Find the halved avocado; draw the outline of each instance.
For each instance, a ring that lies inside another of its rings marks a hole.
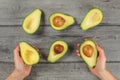
[[[65,41],[59,40],[58,40],[53,43],[52,44],[50,48],[50,49],[48,57],[48,61],[53,63],[57,61],[61,58],[67,53],[68,49],[68,45]]]
[[[21,42],[19,43],[20,49],[20,53],[22,60],[23,58],[24,63],[28,65],[32,65],[37,64],[40,60],[40,56],[37,50],[29,44],[26,42]]]
[[[29,16],[26,16],[23,22],[22,26],[24,31],[29,34],[32,34],[36,32],[40,26],[41,17],[42,11],[40,9],[36,9],[29,14],[27,15]]]
[[[95,66],[97,61],[98,51],[97,50],[96,43],[94,41],[90,40],[86,40],[81,44],[80,49],[80,54],[82,58],[86,63],[88,66],[89,67],[91,68]]]
[[[96,8],[94,8],[89,11],[88,12],[82,22],[80,26],[81,26],[82,30],[87,30],[96,26],[101,23],[101,22],[103,18],[103,13],[100,9]]]
[[[75,21],[73,17],[62,13],[53,13],[49,18],[50,24],[53,29],[58,30],[63,30],[70,26],[71,25],[75,23]]]

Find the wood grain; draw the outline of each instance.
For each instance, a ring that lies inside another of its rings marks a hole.
[[[88,80],[100,80],[98,79],[90,73],[90,72],[84,63],[62,63],[50,64],[42,63],[38,65],[35,65],[32,69],[31,75],[27,78],[24,80],[78,80],[82,79],[83,80],[83,79]],[[5,64],[7,63],[0,63],[0,76],[1,80],[5,80],[5,79],[12,71],[14,66],[12,65],[14,64],[9,63]],[[117,73],[117,70],[120,70],[120,63],[107,63],[108,68],[113,74],[114,75],[119,79],[120,79],[120,75],[119,77],[120,72],[118,71]]]
[[[82,42],[85,37],[89,37],[94,40],[98,43],[104,48],[107,58],[108,61],[115,61],[119,62],[120,60],[119,55],[120,57],[120,46],[119,48],[120,42],[120,30],[119,26],[99,26],[95,28],[85,32],[80,29],[78,25],[74,25],[76,26],[72,26],[66,30],[62,31],[57,31],[53,30],[50,26],[42,26],[40,30],[41,31],[34,35],[29,35],[25,33],[24,32],[20,26],[14,26],[16,27],[10,26],[1,26],[0,29],[0,52],[1,50],[0,57],[0,61],[7,62],[13,62],[13,51],[15,47],[15,45],[19,43],[21,41],[27,41],[27,42],[40,48],[40,53],[45,54],[47,56],[48,54],[50,45],[56,40],[65,40],[69,45],[69,51],[66,56],[62,59],[61,58],[60,62],[63,61],[61,62],[81,61],[81,59],[78,59],[80,58],[76,56],[75,51],[77,48],[76,49],[76,44]],[[43,62],[47,62],[44,59],[40,61]]]
[[[120,16],[120,1],[118,0],[65,0],[0,0],[0,80],[5,80],[8,75],[12,72],[14,68],[13,59],[14,55],[12,54],[16,44],[17,44],[21,41],[27,41],[27,42],[40,48],[40,52],[43,56],[40,63],[34,66],[33,67],[31,75],[27,78],[24,80],[98,80],[96,77],[91,74],[86,66],[86,64],[80,58],[76,56],[75,52],[76,48],[76,44],[82,42],[84,38],[88,37],[94,40],[101,45],[101,47],[105,50],[105,54],[107,58],[107,66],[112,73],[119,79],[120,79],[120,75],[119,77],[120,71],[120,57],[119,59],[120,53],[120,19],[119,14]],[[25,33],[21,27],[23,19],[33,10],[35,9],[38,8],[42,10],[43,12],[40,29],[37,33],[33,35],[29,35]],[[101,9],[102,10],[104,14],[104,18],[102,22],[99,26],[94,28],[87,31],[82,31],[79,26],[81,22],[88,10],[89,10],[94,7],[96,7]],[[56,63],[54,64],[49,63],[45,60],[48,54],[49,50],[49,48],[52,42],[59,39],[67,41],[69,45],[69,50],[67,54],[61,59]],[[56,31],[51,28],[49,22],[49,16],[55,12],[61,12],[70,15],[74,17],[76,21],[74,25],[63,31]]]
[[[80,24],[83,18],[89,9],[93,8],[94,7],[101,8],[104,13],[104,18],[102,23],[108,25],[120,25],[120,21],[119,17],[120,11],[120,1],[118,0],[96,0],[98,1],[90,0],[72,0],[49,0],[51,1],[45,0],[34,0],[36,1],[30,0],[0,0],[0,24],[3,25],[21,25],[23,20],[25,16],[31,12],[33,10],[37,8],[39,8],[44,12],[43,19],[41,25],[49,25],[49,23],[48,19],[51,14],[55,12],[60,12],[68,14],[72,16],[74,16],[75,20],[76,20],[77,24]]]

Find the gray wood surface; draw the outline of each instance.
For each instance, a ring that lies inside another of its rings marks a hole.
[[[119,7],[120,9],[120,1],[118,0],[95,0],[97,1],[91,0],[68,0],[70,1],[66,0],[49,0],[51,1],[45,0],[34,0],[36,1],[32,0],[0,0],[0,24],[3,25],[21,25],[23,18],[29,13],[36,8],[39,8],[43,10],[45,17],[45,22],[41,24],[43,25],[45,24],[49,24],[48,19],[50,15],[54,12],[62,12],[70,15],[75,17],[76,20],[78,24],[79,24],[88,10],[94,7],[97,7],[102,9],[104,13],[104,18],[103,23],[111,25],[119,25],[120,23],[119,23],[120,21],[118,15],[119,17],[120,12]]]
[[[27,41],[27,42],[40,48],[40,52],[41,54],[45,54],[45,57],[48,55],[50,44],[56,40],[60,40],[59,39],[67,41],[69,45],[69,50],[67,54],[55,64],[51,64],[47,62],[44,58],[44,57],[42,58],[40,63],[34,66],[33,67],[31,75],[27,78],[24,80],[98,80],[97,78],[90,73],[84,62],[80,58],[76,56],[75,52],[76,48],[76,44],[82,42],[84,38],[88,37],[94,40],[101,45],[104,49],[106,54],[107,60],[107,66],[112,73],[119,79],[120,79],[120,57],[120,16],[119,18],[120,12],[120,1],[118,0],[0,0],[0,80],[5,80],[7,76],[11,73],[14,68],[13,59],[13,51],[15,47],[15,45],[19,43],[21,41]],[[43,12],[43,16],[41,24],[41,27],[37,33],[33,35],[29,35],[25,33],[21,27],[22,22],[25,16],[29,13],[36,8],[40,8]],[[82,31],[79,25],[81,22],[87,11],[93,7],[97,7],[103,10],[104,14],[104,18],[102,22],[99,26],[94,28],[87,31]],[[74,25],[63,31],[56,31],[51,28],[48,20],[49,16],[54,12],[61,12],[74,16],[76,22]]]
[[[7,62],[14,62],[12,61],[13,57],[13,50],[16,44],[20,42],[21,41],[26,41],[30,43],[31,44],[35,45],[35,46],[40,48],[40,53],[43,53],[47,55],[49,51],[49,48],[52,42],[56,41],[54,40],[59,40],[59,39],[67,41],[67,42],[69,45],[69,51],[66,57],[60,60],[60,62],[63,61],[67,62],[72,61],[80,61],[80,59],[75,55],[76,45],[77,43],[82,42],[85,37],[89,37],[97,42],[101,44],[101,45],[105,50],[108,62],[109,61],[118,61],[119,63],[120,59],[119,57],[120,55],[120,46],[119,48],[120,42],[119,44],[120,38],[120,30],[119,26],[99,26],[95,28],[88,31],[84,32],[76,25],[77,26],[72,26],[66,30],[64,31],[58,32],[60,31],[55,31],[49,26],[41,26],[41,29],[39,30],[44,30],[40,33],[35,35],[27,35],[27,34],[23,32],[22,28],[19,26],[15,27],[11,26],[4,27],[0,27],[0,44],[3,44],[1,45],[0,46],[1,47],[0,49],[2,56],[0,56],[0,61]],[[41,62],[46,62],[46,61],[42,59]]]
[[[86,63],[60,63],[50,64],[46,63],[42,63],[34,66],[33,65],[32,71],[29,77],[28,77],[24,80],[84,80],[82,79],[87,80],[100,80],[98,79],[90,73],[85,64]],[[7,76],[13,71],[14,65],[11,63],[0,63],[1,66],[0,69],[1,80],[4,80],[6,77]],[[120,71],[116,72],[118,70],[120,70],[120,62],[119,64],[117,63],[107,63],[108,68],[114,75],[118,76],[119,80],[120,78],[119,76],[120,72]]]

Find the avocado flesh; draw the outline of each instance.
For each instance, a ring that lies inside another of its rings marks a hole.
[[[100,24],[103,18],[103,14],[101,10],[96,8],[92,9],[87,13],[87,14],[83,20],[80,26],[81,26],[82,30],[87,30],[94,27],[99,24]]]
[[[21,42],[19,43],[20,49],[20,53],[21,57],[23,60],[25,64],[29,65],[33,65],[38,63],[40,59],[40,56],[37,50],[27,43],[25,42]]]
[[[35,33],[38,29],[40,25],[41,17],[42,11],[39,9],[35,9],[34,11],[29,14],[27,15],[29,16],[26,16],[23,22],[22,26],[24,30],[26,33],[31,34]]]
[[[67,53],[68,49],[68,44],[64,41],[58,40],[56,41],[51,45],[48,57],[48,61],[53,63],[57,61],[61,58]],[[56,52],[54,50],[55,45],[57,45],[57,44],[61,45],[65,48],[64,49],[61,53],[56,54]]]
[[[88,66],[89,67],[91,68],[95,66],[97,61],[97,54],[98,56],[97,48],[95,42],[94,42],[91,40],[86,40],[81,44],[80,49],[80,54],[82,58],[86,63]],[[92,46],[93,50],[93,53],[91,57],[86,56],[83,51],[84,46],[85,46],[88,45]]]
[[[62,13],[53,13],[50,17],[49,19],[51,27],[56,30],[63,30],[70,26],[71,25],[75,23],[75,21],[73,17]],[[64,19],[65,23],[64,21],[64,24],[58,27],[55,26],[53,20],[56,16],[58,16]]]

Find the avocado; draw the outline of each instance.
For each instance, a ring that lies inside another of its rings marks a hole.
[[[49,21],[52,28],[56,30],[63,30],[70,26],[71,25],[75,23],[75,21],[73,17],[66,14],[61,13],[57,12],[55,13],[54,13],[49,17]]]
[[[100,9],[96,8],[92,8],[94,9],[90,9],[83,20],[80,26],[82,29],[83,30],[87,30],[96,26],[102,22],[103,17],[103,13]]]
[[[27,15],[29,16],[26,16],[23,22],[22,27],[25,32],[29,34],[31,34],[35,33],[38,29],[40,25],[41,17],[42,11],[40,9],[36,9],[29,14]]]
[[[64,41],[60,40],[56,40],[58,41],[53,42],[51,46],[50,45],[50,49],[48,57],[48,61],[52,63],[56,62],[57,61],[61,58],[67,53],[68,49],[68,44]]]
[[[80,49],[80,54],[82,58],[86,63],[88,66],[89,67],[91,68],[95,66],[97,61],[98,51],[97,50],[96,43],[94,41],[90,40],[86,40],[81,44]]]
[[[21,57],[25,64],[29,65],[33,65],[38,63],[40,60],[40,56],[37,50],[29,44],[26,42],[21,42],[19,43],[20,49],[20,53]]]

